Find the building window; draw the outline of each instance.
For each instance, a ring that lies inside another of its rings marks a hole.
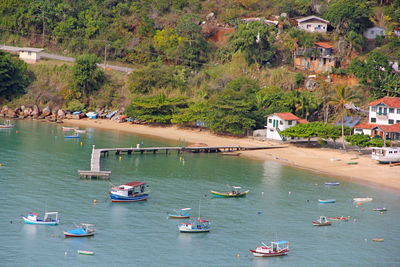
[[[389,108],[389,113],[394,113],[394,108]]]
[[[371,112],[376,112],[376,106],[372,106],[371,108]]]
[[[292,125],[292,121],[290,119],[288,122],[288,125]]]
[[[394,124],[394,120],[390,119],[388,120],[388,124]]]
[[[400,108],[397,109],[397,114],[400,114]]]
[[[271,123],[272,123],[272,119],[268,119],[268,122]]]
[[[371,118],[371,123],[375,123],[376,122],[376,118]]]
[[[396,124],[399,123],[400,123],[400,120],[396,120]]]
[[[280,121],[280,125],[283,125],[283,121],[281,119]]]

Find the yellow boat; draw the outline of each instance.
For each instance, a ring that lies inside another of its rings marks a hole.
[[[211,194],[215,197],[233,198],[234,197],[243,197],[247,195],[249,191],[250,190],[242,191],[241,192],[241,187],[235,186],[233,186],[232,189],[232,191],[225,193],[223,193],[211,190]]]

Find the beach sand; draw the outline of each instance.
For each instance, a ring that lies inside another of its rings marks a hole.
[[[379,164],[375,161],[371,159],[369,155],[355,155],[355,152],[348,152],[325,148],[303,148],[288,144],[287,147],[263,150],[241,151],[241,156],[252,159],[264,161],[267,160],[274,160],[293,167],[307,170],[326,175],[331,177],[330,181],[349,180],[353,182],[365,184],[374,187],[384,188],[400,192],[400,166],[391,167],[388,165]],[[119,123],[115,121],[98,119],[96,120],[83,119],[81,120],[64,120],[64,124],[82,127],[90,127],[111,130],[128,132],[134,134],[144,135],[162,139],[173,140],[177,142],[179,138],[186,141],[187,146],[197,143],[204,143],[210,146],[258,146],[281,145],[280,143],[271,141],[261,141],[248,138],[240,138],[220,136],[213,134],[206,130],[179,128],[175,126],[166,127],[158,126],[150,126],[127,123]],[[356,162],[359,164],[353,165],[348,165],[347,162]]]

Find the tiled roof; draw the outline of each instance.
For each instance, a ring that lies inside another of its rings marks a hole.
[[[359,124],[353,127],[356,128],[367,129],[371,129],[377,126],[380,126],[377,124],[366,123],[363,123]]]
[[[383,103],[389,107],[394,108],[400,108],[400,97],[383,97],[383,98],[376,100],[368,104],[370,106],[374,106],[380,103]]]
[[[334,47],[328,44],[329,43],[322,42],[318,42],[314,44],[317,46],[318,46],[329,49],[329,48],[333,48]]]
[[[299,124],[303,124],[301,123],[306,124],[309,122],[304,119],[299,119],[297,120]]]
[[[378,128],[385,132],[400,132],[400,123],[390,125],[374,124],[367,123],[363,123],[355,126],[354,128],[369,129]]]
[[[289,112],[284,112],[286,113],[275,113],[274,115],[278,116],[279,117],[284,120],[297,120],[295,121],[299,120],[299,118],[293,114]]]

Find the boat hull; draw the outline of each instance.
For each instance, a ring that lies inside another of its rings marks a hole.
[[[210,232],[211,229],[191,229],[181,228],[180,226],[179,230],[180,232],[187,233],[197,233]]]
[[[326,182],[325,185],[328,186],[338,186],[341,184],[338,182]]]
[[[223,193],[215,191],[211,190],[213,191],[210,191],[213,196],[216,197],[226,198],[230,198],[245,197],[248,193],[249,191],[248,190],[240,193],[236,194]]]
[[[324,200],[319,199],[319,201],[318,199],[319,203],[323,204],[334,203],[336,202],[336,199],[332,199]]]
[[[168,217],[171,219],[185,219],[190,218],[190,215],[180,215],[168,214]]]
[[[133,197],[128,197],[122,196],[115,194],[110,194],[111,201],[114,202],[135,202],[147,200],[148,196],[149,196],[148,194],[138,195],[137,195]]]
[[[67,232],[64,231],[65,238],[66,237],[84,237],[93,236],[94,234],[94,232],[82,234],[74,234]]]
[[[329,226],[333,223],[330,222],[327,222],[323,223],[315,222],[314,221],[312,222],[313,226]]]
[[[353,201],[356,202],[369,202],[373,200],[372,198],[353,198]]]
[[[280,256],[284,256],[288,254],[288,250],[279,252],[267,252],[269,253],[258,252],[255,250],[250,249],[250,250],[256,258],[257,257],[269,257]]]
[[[24,220],[26,224],[43,225],[57,225],[59,224],[59,220],[44,221],[40,220],[34,221],[29,219],[25,217],[23,217]]]
[[[76,251],[79,253],[77,254],[86,255],[94,255],[94,252],[90,251],[80,250]]]

